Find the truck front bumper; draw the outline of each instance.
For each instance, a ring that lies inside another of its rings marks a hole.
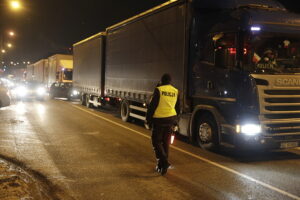
[[[300,146],[300,135],[277,136],[260,135],[256,136],[246,136],[242,134],[238,134],[235,138],[234,145],[239,147],[252,149],[252,148],[256,149],[260,148],[267,149],[282,149],[295,148]]]

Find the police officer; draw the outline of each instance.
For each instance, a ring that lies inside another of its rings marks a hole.
[[[155,88],[153,96],[147,111],[146,122],[153,126],[152,133],[152,143],[155,154],[157,160],[156,171],[164,175],[167,171],[170,165],[168,161],[168,157],[170,140],[170,136],[172,132],[172,128],[177,124],[177,116],[179,112],[179,94],[177,89],[171,85],[171,76],[168,74],[164,74],[161,78],[161,83]]]
[[[275,51],[270,48],[268,48],[264,51],[262,59],[258,62],[257,67],[257,68],[262,69],[275,69],[277,66],[276,60],[277,54]]]

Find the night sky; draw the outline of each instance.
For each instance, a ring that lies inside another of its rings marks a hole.
[[[6,0],[0,0],[1,13],[0,17],[3,29],[13,29],[17,34],[12,43],[16,46],[8,52],[5,58],[6,61],[13,61],[17,62],[28,61],[34,62],[41,59],[45,58],[57,53],[72,53],[69,49],[75,43],[103,30],[107,27],[140,13],[162,3],[166,2],[166,0],[77,0],[23,0],[24,8],[21,12],[17,13],[3,11],[3,2]],[[295,11],[300,11],[300,9],[293,5],[294,0],[280,0],[286,7]]]

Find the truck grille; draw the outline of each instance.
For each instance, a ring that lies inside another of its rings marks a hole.
[[[256,78],[266,80],[268,84],[261,85],[257,85],[259,98],[260,108],[260,118],[263,128],[265,134],[271,136],[280,138],[285,140],[294,139],[299,139],[300,135],[300,91],[299,86],[289,85],[276,85],[278,79],[291,79],[291,76],[279,75],[252,75]],[[300,79],[300,76],[296,76],[292,79]]]

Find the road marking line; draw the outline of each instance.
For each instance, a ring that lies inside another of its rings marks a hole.
[[[179,148],[175,146],[170,146],[170,148],[172,148],[183,153],[195,158],[219,168],[232,173],[239,176],[256,183],[265,187],[269,189],[277,192],[281,194],[289,197],[293,199],[300,200],[300,197],[297,196],[285,191],[268,184],[251,177],[245,174],[239,172],[233,169],[227,167],[205,158],[189,152]],[[85,112],[102,119],[113,124],[123,128],[131,131],[137,134],[147,138],[150,139],[151,137],[145,134],[128,127],[121,124],[113,121],[97,114],[87,110],[79,107],[80,106],[71,105],[74,107]]]

